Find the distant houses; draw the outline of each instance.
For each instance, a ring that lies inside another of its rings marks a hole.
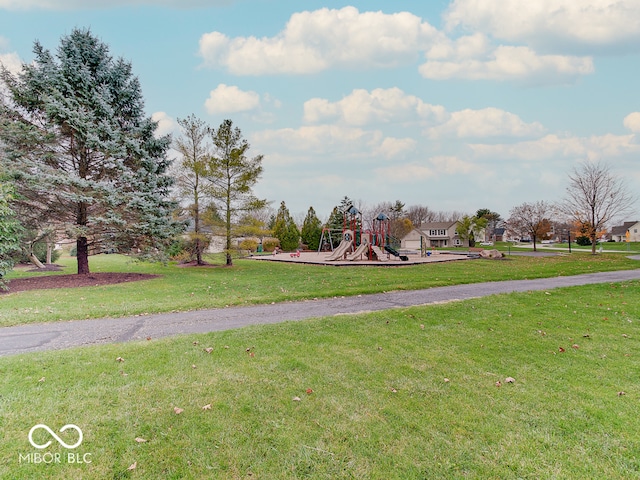
[[[623,242],[627,241],[634,242],[640,242],[640,221],[632,221],[628,222],[624,222],[623,225],[612,227],[611,232],[611,240],[618,242]]]
[[[421,250],[422,248],[441,247],[459,247],[464,245],[456,232],[457,222],[453,222],[440,222],[426,223],[412,229],[401,241],[401,248],[407,250]]]

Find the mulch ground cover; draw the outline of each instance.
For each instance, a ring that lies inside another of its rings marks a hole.
[[[75,274],[53,275],[14,279],[8,281],[8,290],[0,290],[0,294],[40,289],[65,288],[72,288],[90,286],[99,286],[150,279],[159,277],[159,275],[132,273],[92,273],[84,275]]]

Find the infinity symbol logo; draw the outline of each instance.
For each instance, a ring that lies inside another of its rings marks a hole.
[[[64,426],[60,429],[60,433],[61,433],[68,429],[74,429],[78,432],[79,436],[78,440],[75,444],[71,445],[66,444],[59,436],[46,425],[42,424],[39,424],[32,427],[28,435],[28,439],[32,446],[38,449],[43,449],[48,447],[52,442],[51,440],[42,445],[35,443],[33,439],[33,434],[36,430],[41,428],[46,430],[59,444],[68,449],[73,449],[78,447],[82,443],[83,439],[83,434],[80,428],[73,424],[68,424]]]

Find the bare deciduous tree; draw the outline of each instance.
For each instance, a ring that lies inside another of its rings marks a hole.
[[[607,223],[629,212],[633,204],[634,198],[628,191],[624,181],[611,173],[609,165],[601,162],[596,163],[584,162],[574,169],[570,176],[565,198],[558,206],[559,210],[571,221],[575,222],[585,228],[591,241],[592,247],[592,254],[596,254],[596,242],[597,232],[604,229]]]
[[[509,218],[507,221],[507,227],[513,233],[523,236],[527,235],[531,237],[533,244],[533,250],[537,251],[536,241],[547,235],[550,230],[551,223],[549,218],[553,211],[553,206],[545,201],[539,201],[534,203],[524,203],[511,209]]]

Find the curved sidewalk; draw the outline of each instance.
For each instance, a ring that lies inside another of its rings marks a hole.
[[[631,280],[640,280],[640,269],[528,280],[520,280],[461,285],[409,291],[396,291],[387,293],[252,306],[128,317],[115,319],[111,318],[26,325],[0,328],[0,356],[29,352],[64,349],[74,347],[157,338],[180,334],[201,333],[239,328],[250,325],[267,324],[318,317],[374,311],[486,296],[495,294],[549,289],[590,284],[619,282]]]

